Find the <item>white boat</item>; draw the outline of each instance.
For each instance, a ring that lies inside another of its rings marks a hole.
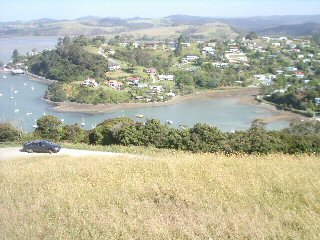
[[[172,123],[173,125],[173,121],[171,120],[166,120],[166,123],[171,125]]]
[[[24,71],[21,69],[14,69],[12,70],[11,71],[11,72],[13,75],[24,74]]]
[[[64,119],[61,119],[61,122],[64,123]]]
[[[14,99],[13,95],[12,97],[11,95],[10,99]]]
[[[0,96],[3,96],[3,94],[0,94]]]
[[[14,112],[17,113],[19,112],[19,109],[15,109]]]
[[[24,83],[24,86],[28,85],[26,84],[28,83]]]
[[[30,112],[26,113],[27,116],[32,115],[32,114],[33,113]]]
[[[34,89],[34,87],[32,85],[31,88],[32,92]]]
[[[85,126],[84,117],[82,115],[82,121],[81,126]]]
[[[20,91],[15,90],[14,93],[15,94],[16,94]]]
[[[38,128],[37,121],[38,120],[34,119],[35,124],[31,126],[34,128]]]
[[[143,118],[145,116],[141,114],[136,114],[135,117],[139,118]]]
[[[4,76],[2,77],[5,79],[8,77]]]

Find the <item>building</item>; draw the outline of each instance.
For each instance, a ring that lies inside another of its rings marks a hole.
[[[301,79],[305,77],[304,73],[300,71],[295,71],[297,72],[294,72],[295,77],[299,79]]]
[[[145,72],[149,74],[156,74],[157,70],[154,68],[147,68],[143,70],[145,71]]]
[[[184,58],[188,61],[193,61],[199,59],[199,57],[194,55],[189,55]]]
[[[139,81],[142,79],[139,77],[128,77],[127,80],[128,81],[132,83],[132,84],[136,84],[140,82]]]
[[[320,104],[320,98],[315,98],[315,102],[316,106],[319,106]]]
[[[192,45],[190,43],[186,42],[185,43],[181,43],[182,46],[185,47],[190,47]]]
[[[154,91],[152,92],[155,92],[159,94],[160,93],[163,91],[163,87],[158,85],[152,85],[154,86],[150,86],[150,89]]]
[[[89,78],[85,80],[84,80],[81,85],[85,86],[89,86],[96,87],[99,85],[96,81],[97,80]]]
[[[119,90],[123,88],[123,83],[116,80],[108,80],[110,81],[105,81],[105,85],[106,84],[110,87],[114,89],[118,89]]]
[[[120,65],[116,64],[110,64],[109,66],[108,64],[108,69],[109,71],[113,71],[120,70],[121,69]]]
[[[161,80],[173,81],[174,80],[174,76],[172,75],[158,75],[158,79]]]

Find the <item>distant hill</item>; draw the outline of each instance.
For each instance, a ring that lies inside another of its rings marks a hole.
[[[47,18],[24,22],[20,21],[8,22],[0,22],[0,37],[6,37],[31,35],[40,36],[87,35],[104,35],[108,37],[121,34],[126,34],[138,39],[145,35],[155,39],[168,39],[176,38],[182,33],[188,34],[194,39],[202,40],[216,38],[228,39],[247,34],[250,31],[255,31],[260,34],[301,36],[310,34],[315,31],[319,31],[320,15],[300,16],[272,16],[264,17],[230,18],[204,17],[184,15],[173,15],[157,19],[135,17],[127,19],[108,17],[103,18],[94,16],[87,16],[71,20],[58,20]]]
[[[294,36],[298,36],[311,35],[316,32],[320,32],[320,23],[303,23],[305,24],[300,24],[284,25],[276,27],[270,28],[265,29],[260,31],[256,31],[261,35],[261,34],[268,35],[279,35]]]

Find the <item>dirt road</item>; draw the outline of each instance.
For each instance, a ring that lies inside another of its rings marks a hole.
[[[21,152],[21,147],[11,147],[7,148],[0,148],[0,161],[7,160],[11,160],[21,158],[31,158],[37,156],[49,156],[52,154],[46,153],[33,153]],[[62,148],[60,152],[58,153],[53,153],[52,155],[56,156],[65,155],[74,157],[91,156],[119,156],[128,155],[130,154],[125,154],[115,153],[109,152],[97,151],[79,150]]]

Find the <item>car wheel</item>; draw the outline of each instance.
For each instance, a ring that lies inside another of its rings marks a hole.
[[[53,152],[53,150],[51,149],[49,149],[49,154],[52,154]]]
[[[33,151],[33,150],[29,148],[30,149],[25,150],[29,153],[32,153]]]

